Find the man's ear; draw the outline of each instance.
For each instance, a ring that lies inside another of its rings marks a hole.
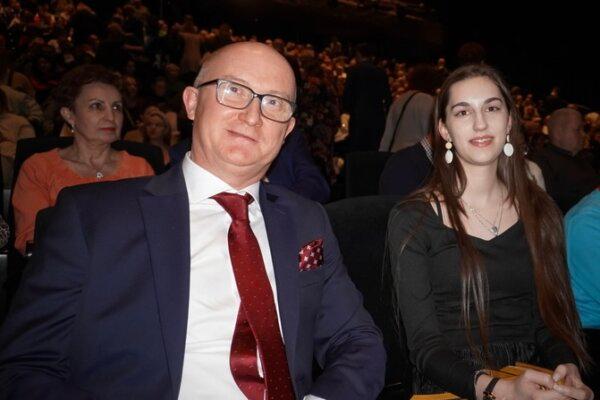
[[[184,105],[185,106],[188,119],[193,121],[195,116],[195,112],[198,100],[198,89],[193,87],[189,86],[185,88],[182,96]]]
[[[293,117],[288,121],[287,125],[288,124],[284,138],[284,141],[291,132],[295,126],[295,118]]]
[[[451,140],[449,133],[446,126],[442,120],[440,120],[442,119],[438,120],[438,131],[441,137],[446,141]]]
[[[74,128],[75,122],[75,118],[71,109],[67,107],[61,107],[59,111],[60,111],[60,114],[62,117],[71,128]]]

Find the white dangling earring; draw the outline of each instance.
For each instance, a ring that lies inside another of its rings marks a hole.
[[[510,136],[508,133],[506,137],[506,142],[504,146],[503,145],[503,150],[504,154],[508,157],[510,157],[512,156],[514,152],[514,148],[512,144],[510,142]]]
[[[453,146],[451,141],[449,139],[445,144],[445,148],[447,149],[445,153],[445,160],[447,164],[451,164],[453,160],[453,153],[451,150]]]

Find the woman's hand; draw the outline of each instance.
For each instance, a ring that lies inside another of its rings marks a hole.
[[[496,399],[517,400],[527,400],[531,399],[540,400],[568,400],[569,397],[560,392],[553,390],[556,383],[549,374],[529,369],[515,379],[508,380],[504,379],[499,380],[495,388],[494,393]]]
[[[594,397],[593,391],[582,382],[579,371],[576,365],[569,363],[559,365],[555,370],[553,374],[552,379],[557,382],[553,388],[556,391],[570,398],[581,400],[592,400]]]

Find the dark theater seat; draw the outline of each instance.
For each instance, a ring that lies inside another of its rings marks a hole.
[[[403,328],[398,333],[394,323],[390,286],[391,280],[386,272],[388,266],[384,259],[388,214],[392,207],[399,199],[398,197],[378,196],[364,196],[340,200],[327,204],[325,207],[350,276],[363,295],[365,308],[371,313],[375,322],[382,331],[388,358],[386,369],[386,385],[378,400],[396,399],[409,399],[411,394],[411,371]]]

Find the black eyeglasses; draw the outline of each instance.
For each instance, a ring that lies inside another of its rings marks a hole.
[[[217,85],[216,96],[218,102],[225,106],[237,109],[246,109],[256,97],[260,100],[260,107],[261,113],[264,117],[277,122],[287,122],[292,118],[296,104],[288,100],[278,96],[269,94],[258,94],[248,87],[238,83],[222,79],[216,79],[197,85],[196,88],[215,84]]]

